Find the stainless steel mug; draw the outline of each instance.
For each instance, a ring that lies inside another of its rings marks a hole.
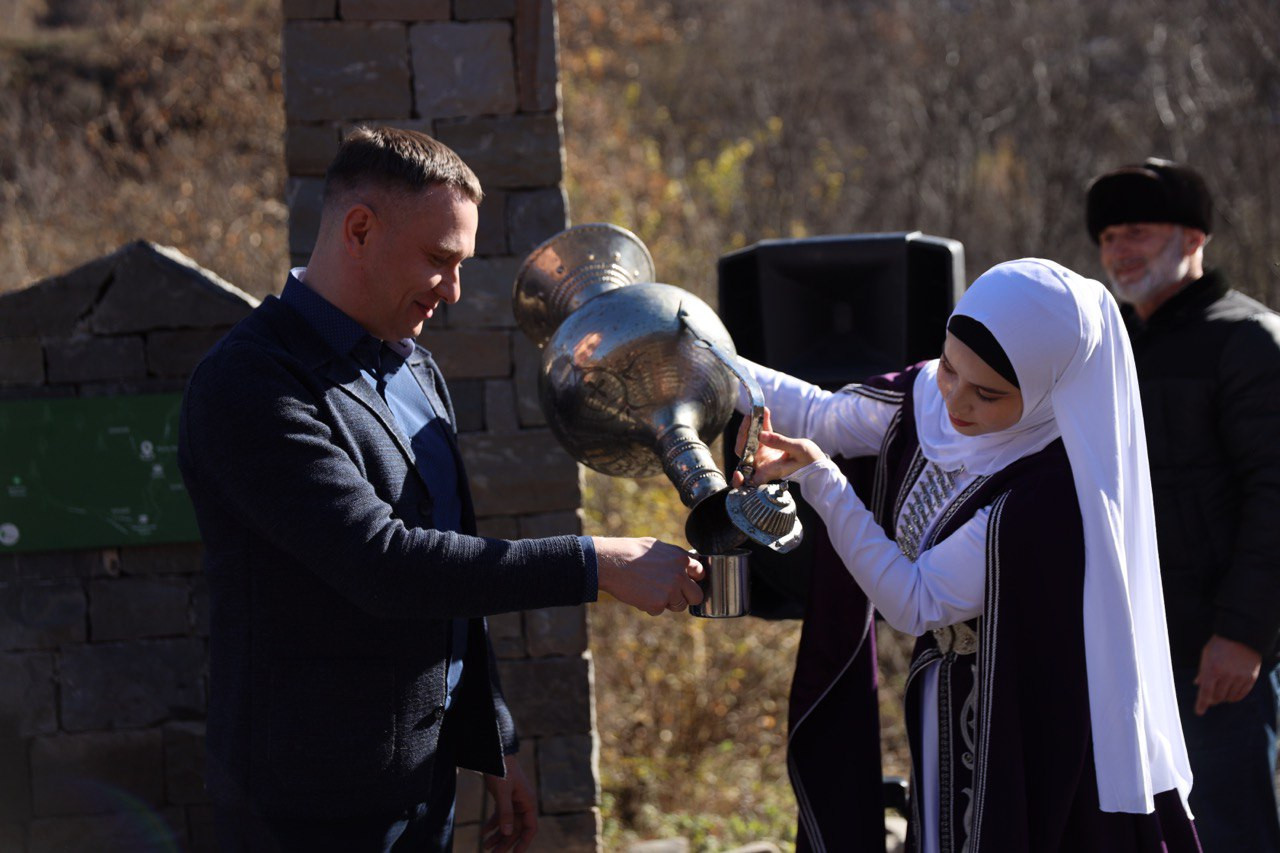
[[[692,615],[707,618],[720,618],[746,616],[750,608],[748,558],[750,553],[744,549],[734,549],[722,554],[702,554],[694,552],[693,556],[703,565],[705,574],[700,584],[704,594],[703,602],[690,606],[689,611]]]

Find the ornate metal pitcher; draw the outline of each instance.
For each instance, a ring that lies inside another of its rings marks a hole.
[[[532,251],[516,277],[512,306],[519,327],[543,350],[538,392],[547,421],[557,438],[576,460],[606,475],[636,477],[665,472],[690,510],[685,536],[700,554],[723,554],[750,539],[782,553],[798,545],[803,534],[785,484],[751,485],[751,476],[763,411],[763,396],[757,383],[738,366],[732,341],[716,313],[695,295],[672,285],[656,283],[652,258],[643,243],[628,230],[606,224],[590,224],[563,230]],[[739,383],[747,387],[753,409],[741,465],[745,487],[730,490],[707,445],[723,430],[733,412]]]

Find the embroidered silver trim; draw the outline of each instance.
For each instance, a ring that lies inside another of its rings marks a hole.
[[[956,476],[963,471],[963,466],[955,471],[945,471],[935,463],[927,462],[913,484],[906,505],[898,514],[895,538],[903,554],[913,561],[917,559],[921,549],[921,540],[942,508],[947,505],[956,488]]]
[[[953,625],[935,629],[931,631],[941,654],[972,655],[978,650],[978,635],[967,623],[961,622]]]

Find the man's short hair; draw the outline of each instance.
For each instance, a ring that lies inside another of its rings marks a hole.
[[[452,149],[428,135],[417,131],[386,127],[360,126],[347,136],[326,172],[323,199],[324,206],[353,190],[371,187],[397,193],[416,193],[441,185],[453,188],[477,205],[483,199],[483,191],[477,176]]]
[[[1124,166],[1100,176],[1091,183],[1087,191],[1086,222],[1089,235],[1098,244],[1102,230],[1113,225],[1141,222],[1167,223],[1196,228],[1209,235],[1212,225],[1212,198],[1202,177],[1191,167],[1175,162],[1148,157],[1144,163]]]

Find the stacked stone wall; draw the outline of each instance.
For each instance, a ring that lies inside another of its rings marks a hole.
[[[296,265],[306,264],[318,225],[324,172],[345,133],[360,124],[384,124],[428,132],[455,150],[475,170],[484,187],[475,257],[463,265],[461,301],[430,322],[421,342],[434,354],[448,379],[458,415],[461,444],[483,535],[514,538],[581,532],[579,471],[547,429],[536,396],[537,352],[517,330],[511,311],[511,288],[520,263],[529,250],[567,225],[553,1],[539,0],[284,0],[284,69],[291,256]],[[489,621],[507,697],[522,737],[521,764],[538,790],[541,828],[536,849],[561,851],[596,850],[600,833],[591,668],[584,607],[512,613]],[[485,809],[480,780],[465,772],[460,779],[457,848],[475,850]]]
[[[135,853],[140,850],[213,851],[211,813],[204,787],[204,738],[207,697],[208,596],[198,543],[77,550],[0,553],[0,851],[20,853]],[[0,401],[177,393],[204,352],[253,306],[255,301],[172,250],[140,241],[67,273],[0,296]]]
[[[482,534],[510,538],[581,532],[579,470],[553,439],[541,415],[536,393],[537,352],[516,330],[510,309],[511,284],[524,254],[566,225],[553,0],[283,0],[291,260],[304,264],[316,231],[322,174],[344,133],[363,121],[421,129],[448,143],[473,166],[485,187],[475,258],[463,266],[463,299],[423,336],[450,380]],[[204,722],[207,712],[208,597],[198,543],[0,554],[0,851],[213,850],[211,812],[204,786]],[[179,393],[198,360],[256,301],[171,250],[141,241],[75,270],[0,297],[0,401]],[[599,821],[592,678],[584,607],[510,613],[490,620],[505,691],[522,736],[521,764],[537,790],[541,829],[536,850],[596,851]],[[459,782],[457,850],[478,850],[487,803],[479,777],[463,772]]]

